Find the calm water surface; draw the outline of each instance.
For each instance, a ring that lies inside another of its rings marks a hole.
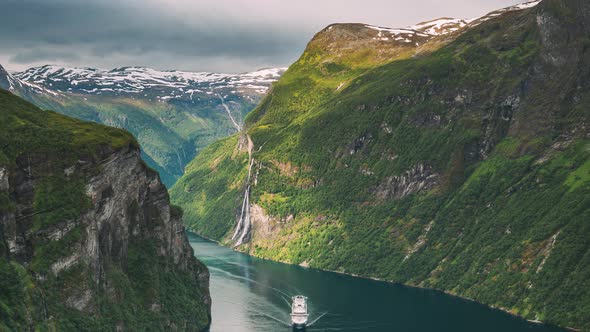
[[[480,304],[446,295],[436,291],[419,289],[283,264],[254,258],[231,250],[190,233],[189,238],[197,257],[209,267],[211,275],[210,287],[212,299],[212,332],[271,331],[289,331],[290,296],[301,294],[309,297],[310,322],[314,322],[306,331],[385,331],[418,332],[435,331],[446,332],[477,331],[503,332],[520,331],[535,332],[564,331],[557,328],[527,322],[497,310],[490,309]]]

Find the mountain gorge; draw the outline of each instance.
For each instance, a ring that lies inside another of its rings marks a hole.
[[[211,322],[208,269],[195,258],[184,231],[181,209],[169,204],[168,194],[158,175],[141,161],[139,146],[133,136],[122,130],[74,119],[49,111],[43,111],[7,91],[0,90],[0,290],[0,331],[111,331],[161,330],[204,331]]]
[[[259,257],[444,291],[490,305],[530,319],[580,329],[590,329],[590,129],[590,3],[582,0],[541,0],[503,9],[474,20],[441,19],[404,29],[392,29],[360,24],[332,24],[315,35],[298,61],[293,63],[257,108],[247,116],[243,131],[209,146],[194,159],[171,190],[171,199],[185,210],[184,223],[198,233]]]
[[[223,74],[196,72],[164,71],[141,67],[128,67],[106,70],[87,68],[70,68],[49,65],[29,69],[22,72],[10,73],[0,67],[0,87],[10,91],[44,109],[48,109],[80,119],[92,121],[128,130],[137,138],[142,147],[142,156],[149,166],[157,170],[166,186],[171,186],[183,173],[185,166],[202,148],[215,141],[239,131],[245,116],[257,104],[273,82],[279,78],[284,69],[268,69],[242,74]]]

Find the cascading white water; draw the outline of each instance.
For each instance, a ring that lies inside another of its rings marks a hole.
[[[249,233],[251,228],[250,209],[249,197],[250,191],[250,185],[252,169],[255,161],[252,157],[252,152],[253,144],[250,137],[247,135],[248,144],[249,162],[247,179],[246,180],[246,189],[244,193],[244,197],[242,201],[242,205],[240,215],[233,235],[232,236],[232,241],[238,239],[234,246],[237,247],[243,244],[246,237]],[[237,237],[239,233],[241,235]]]
[[[239,240],[236,242],[235,247],[239,246],[239,245],[243,244],[245,238],[249,233],[251,227],[250,216],[250,209],[249,198],[250,186],[247,187],[245,194],[245,198],[246,208],[244,212],[243,225],[241,234]]]
[[[220,99],[222,103],[222,106],[226,111],[230,120],[238,132],[241,131],[242,127],[233,117],[230,109],[225,102],[225,99],[219,94],[216,95],[220,98]]]
[[[247,198],[249,197],[248,192],[249,187],[244,194],[240,215],[239,214],[238,224],[237,224],[233,235],[231,239],[235,240],[237,236],[240,232],[243,226],[244,214],[245,209],[249,199]]]

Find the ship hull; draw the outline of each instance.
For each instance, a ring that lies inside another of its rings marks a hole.
[[[292,322],[292,326],[296,329],[303,329],[306,327],[308,319],[308,315],[291,315]]]
[[[296,324],[294,322],[292,326],[294,331],[302,331],[306,329],[306,324]]]

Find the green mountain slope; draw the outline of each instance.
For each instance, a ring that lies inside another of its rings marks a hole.
[[[0,331],[50,331],[179,330],[203,331],[210,323],[210,304],[207,268],[196,259],[184,233],[179,210],[170,206],[167,192],[158,175],[141,161],[138,142],[128,132],[98,124],[74,119],[49,111],[43,111],[7,91],[0,90]]]
[[[247,118],[247,131],[214,144],[189,164],[184,175],[171,190],[171,199],[185,209],[185,223],[199,233],[263,258],[366,276],[423,287],[439,289],[497,307],[525,317],[590,330],[590,130],[590,7],[583,0],[546,0],[528,9],[502,11],[456,32],[427,40],[412,40],[412,44],[384,40],[362,25],[332,25],[316,35],[300,59],[289,68],[270,94]],[[248,150],[247,138],[254,142]]]
[[[163,181],[167,186],[171,186],[183,173],[184,166],[203,148],[215,141],[235,133],[235,129],[227,115],[222,109],[219,99],[214,96],[202,101],[197,106],[184,102],[163,102],[130,98],[123,96],[99,96],[69,95],[57,97],[49,95],[40,95],[36,94],[27,99],[39,107],[84,120],[92,121],[127,130],[133,134],[141,144],[146,162],[153,168],[159,172]],[[249,101],[243,100],[236,109],[237,113],[243,112],[243,117],[256,105]]]

